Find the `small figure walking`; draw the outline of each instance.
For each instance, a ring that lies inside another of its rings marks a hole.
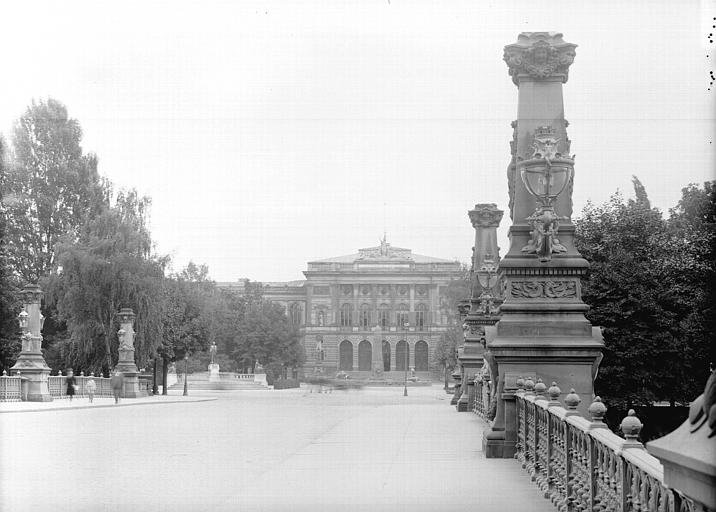
[[[119,403],[123,387],[123,374],[117,369],[111,379],[111,386],[113,391],[113,395],[115,400],[115,404]]]
[[[93,403],[93,400],[96,389],[96,383],[93,378],[93,377],[90,376],[86,383],[85,388],[88,394],[90,404],[91,403]]]
[[[66,393],[69,398],[71,402],[75,394],[76,384],[76,379],[73,373],[72,367],[67,370],[66,383]]]

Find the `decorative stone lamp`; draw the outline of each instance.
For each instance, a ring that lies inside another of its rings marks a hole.
[[[119,342],[119,361],[115,369],[123,373],[124,379],[124,398],[132,398],[146,396],[146,390],[140,389],[138,377],[139,373],[134,358],[134,338],[135,332],[133,328],[133,324],[136,317],[131,308],[122,308],[117,316],[120,323],[120,328],[117,333]]]
[[[498,413],[490,431],[483,438],[483,449],[486,457],[512,458],[515,453],[518,426],[515,398],[517,376],[532,372],[548,382],[557,381],[566,389],[574,388],[581,396],[594,397],[594,381],[602,355],[603,342],[600,329],[592,326],[585,316],[589,308],[582,299],[581,278],[590,266],[578,252],[574,243],[575,225],[571,222],[573,189],[576,175],[567,132],[568,123],[564,116],[563,88],[574,60],[576,45],[565,41],[559,32],[522,32],[515,43],[505,46],[503,57],[513,82],[517,87],[517,119],[513,121],[508,172],[509,212],[512,223],[509,229],[510,248],[498,264],[503,281],[504,298],[500,308],[500,319],[495,325],[486,327],[487,350],[493,355],[499,377],[496,392]],[[586,417],[590,403],[576,402],[577,412]]]
[[[18,322],[23,333],[21,337],[22,348],[15,365],[11,369],[17,375],[21,375],[27,379],[27,394],[23,393],[27,401],[34,401],[41,402],[52,401],[49,389],[48,380],[50,369],[43,357],[41,348],[43,339],[41,333],[44,318],[39,310],[43,293],[38,285],[27,285],[21,292],[24,308],[18,316]]]
[[[210,348],[210,352],[211,358],[209,366],[208,364],[209,378],[209,382],[216,382],[220,381],[219,364],[215,363],[215,358],[217,351],[217,346],[213,341]]]

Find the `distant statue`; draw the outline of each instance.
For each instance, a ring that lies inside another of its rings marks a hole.
[[[210,346],[211,361],[212,366],[214,363],[214,359],[217,352],[217,347],[215,343],[212,343],[211,348]]]
[[[320,326],[324,326],[324,314],[323,310],[319,310],[318,315],[318,325]]]

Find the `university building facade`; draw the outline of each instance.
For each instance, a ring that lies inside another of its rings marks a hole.
[[[291,322],[298,326],[306,355],[304,374],[321,373],[331,376],[341,370],[356,378],[376,377],[376,370],[382,378],[401,380],[406,367],[425,379],[440,371],[434,360],[435,349],[453,320],[447,304],[447,289],[450,282],[460,275],[460,262],[413,254],[410,249],[393,247],[384,238],[379,246],[361,249],[355,254],[309,262],[304,274],[307,279],[299,281],[262,283],[264,298],[283,305]],[[233,283],[218,283],[222,286],[243,288],[243,282]],[[382,368],[376,368],[376,360],[381,361]],[[374,350],[382,350],[382,356],[375,354]]]

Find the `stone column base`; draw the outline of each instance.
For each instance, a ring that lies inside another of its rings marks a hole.
[[[458,412],[468,412],[469,410],[469,400],[464,396],[463,396],[457,401],[456,408]]]
[[[490,428],[483,432],[482,448],[486,458],[513,458],[516,452],[515,443],[506,441],[505,436],[505,431],[496,431]]]
[[[146,390],[140,389],[138,375],[138,373],[130,372],[123,372],[124,379],[123,392],[123,398],[137,398],[144,397],[148,396]]]

